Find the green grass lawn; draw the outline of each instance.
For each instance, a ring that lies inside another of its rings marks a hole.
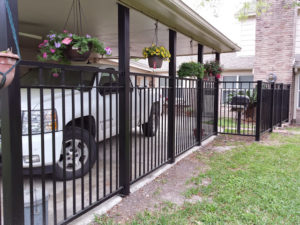
[[[129,223],[133,225],[142,224],[181,224],[273,224],[289,224],[293,225],[300,224],[300,135],[286,136],[279,134],[272,134],[270,143],[274,142],[274,146],[264,145],[257,143],[247,145],[243,144],[231,151],[224,153],[213,153],[212,156],[204,153],[198,154],[211,168],[204,174],[200,174],[187,182],[196,184],[193,188],[188,189],[185,195],[191,197],[196,194],[202,197],[204,201],[193,204],[187,203],[180,207],[169,204],[163,210],[153,213],[145,212]],[[203,178],[211,179],[211,184],[207,186],[200,186],[201,182]],[[110,221],[106,221],[102,220],[101,224],[114,224]],[[275,146],[275,143],[282,143]]]

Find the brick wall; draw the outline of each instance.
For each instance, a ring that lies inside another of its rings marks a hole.
[[[254,65],[254,79],[266,81],[268,75],[272,72],[277,75],[277,82],[282,83],[287,83],[292,84],[294,79],[293,72],[293,65],[295,56],[294,53],[295,46],[296,10],[294,7],[285,7],[293,0],[267,0],[271,4],[268,12],[257,17],[256,26],[256,45],[255,43],[256,55]],[[291,95],[290,114],[293,114],[293,108],[294,90],[291,88]]]
[[[256,59],[254,65],[254,75],[256,80],[266,80],[268,73],[274,72],[278,77],[278,82],[292,83],[292,73],[294,56],[295,34],[296,10],[294,7],[286,8],[285,6],[288,2],[292,2],[292,0],[268,0],[271,4],[269,12],[257,17],[256,28]]]

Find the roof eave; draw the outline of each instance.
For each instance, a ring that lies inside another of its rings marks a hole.
[[[122,4],[139,11],[148,16],[156,20],[174,30],[183,34],[204,45],[213,49],[218,52],[223,53],[234,52],[239,51],[242,49],[233,42],[194,11],[180,0],[155,0],[149,1],[151,4],[148,4],[148,1],[142,3],[140,0],[117,0]],[[169,13],[175,14],[175,19],[171,20],[168,16]],[[171,12],[167,10],[173,10]]]

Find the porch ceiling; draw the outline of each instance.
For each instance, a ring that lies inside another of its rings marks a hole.
[[[143,0],[120,0],[120,2],[135,10],[131,10],[130,19],[130,51],[131,57],[141,57],[142,48],[152,44],[154,33],[154,27],[155,19],[159,20],[159,44],[168,47],[168,27],[178,31],[178,41],[177,48],[178,56],[197,54],[197,41],[205,46],[204,53],[211,53],[215,50],[219,52],[230,52],[239,50],[239,47],[233,43],[185,5],[180,1],[176,0],[153,0],[149,1]],[[34,0],[19,0],[19,31],[23,33],[40,36],[44,37],[50,30],[58,31],[62,31],[73,0],[42,0],[38,1]],[[86,0],[81,2],[84,14],[83,28],[84,32],[97,37],[106,45],[113,49],[113,58],[118,58],[118,15],[117,0]],[[20,47],[37,50],[37,46],[40,40],[20,35]],[[71,18],[69,24],[66,28],[72,32],[73,19]],[[191,37],[194,41],[193,48],[190,47]]]

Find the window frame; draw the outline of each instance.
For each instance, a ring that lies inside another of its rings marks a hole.
[[[227,91],[232,91],[236,90],[238,91],[243,89],[245,88],[241,88],[240,85],[239,80],[240,82],[240,77],[251,77],[249,76],[253,77],[253,80],[248,82],[253,82],[254,80],[254,76],[253,74],[249,75],[251,74],[247,74],[243,75],[233,75],[223,76],[223,82],[225,77],[236,77],[235,81],[227,81],[230,82],[236,82],[233,88],[228,87],[227,89],[227,86],[225,91],[223,88],[222,91],[222,97],[221,101],[223,106],[227,105],[226,101],[223,101],[226,100],[226,96],[225,99],[224,100],[225,93]],[[222,84],[224,85],[224,83]],[[224,86],[222,87],[224,88]],[[253,88],[252,86],[251,88]]]

